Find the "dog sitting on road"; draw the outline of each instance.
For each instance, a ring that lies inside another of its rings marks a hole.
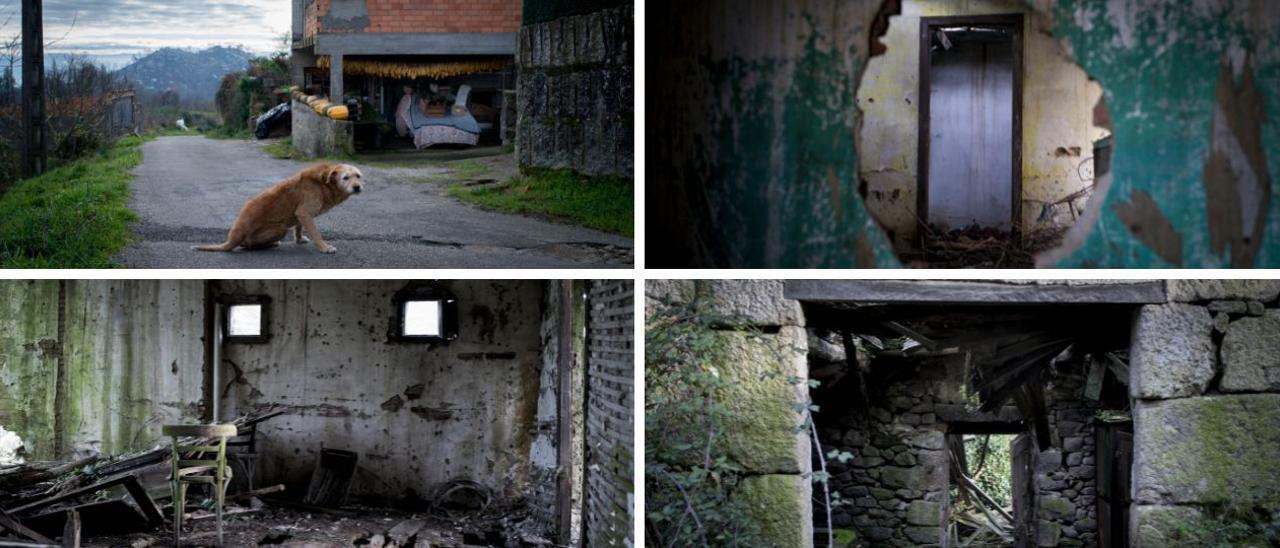
[[[307,243],[302,231],[322,253],[334,253],[337,249],[324,241],[315,224],[315,218],[343,202],[351,195],[360,193],[364,185],[362,173],[356,167],[346,164],[321,163],[309,167],[267,189],[248,201],[241,210],[224,243],[196,246],[192,249],[203,251],[231,251],[237,248],[260,249],[274,247],[293,229],[297,244]]]

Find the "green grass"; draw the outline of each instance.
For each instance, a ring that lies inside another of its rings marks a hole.
[[[292,144],[291,139],[283,139],[263,146],[263,151],[274,158],[281,159],[292,159],[294,151]]]
[[[129,223],[137,217],[128,207],[130,170],[141,162],[140,145],[153,136],[142,137],[125,136],[103,151],[49,171],[38,177],[18,182],[0,197],[0,268],[108,268],[116,266],[110,257],[126,246],[130,239]]]
[[[207,137],[215,139],[229,139],[248,140],[254,137],[253,133],[249,130],[245,128],[236,128],[226,125],[222,126],[206,132],[203,134]]]
[[[588,179],[567,171],[548,171],[513,178],[505,184],[493,187],[470,188],[460,185],[449,187],[448,195],[489,208],[508,212],[540,214],[575,224],[632,237],[634,229],[633,181],[615,178]]]

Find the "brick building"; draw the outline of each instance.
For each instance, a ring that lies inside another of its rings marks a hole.
[[[292,82],[311,93],[328,97],[334,102],[355,99],[361,102],[366,112],[356,124],[354,135],[360,141],[362,130],[362,123],[394,122],[398,105],[407,88],[426,95],[428,89],[443,89],[450,100],[465,84],[471,90],[466,102],[484,137],[496,139],[504,89],[514,89],[514,62],[522,12],[521,0],[292,0]]]

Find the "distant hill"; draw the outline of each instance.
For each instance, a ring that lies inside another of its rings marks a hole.
[[[162,48],[137,59],[120,70],[120,74],[137,83],[141,88],[152,91],[162,91],[170,89],[178,92],[182,98],[213,102],[222,77],[228,73],[246,69],[247,63],[255,55],[238,48],[217,46],[198,51],[173,48]]]

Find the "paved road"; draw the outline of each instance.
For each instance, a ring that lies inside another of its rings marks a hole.
[[[632,239],[530,217],[485,211],[444,195],[442,185],[405,180],[414,170],[361,167],[367,178],[365,190],[319,218],[317,223],[326,240],[337,248],[337,254],[323,255],[309,245],[296,245],[289,236],[279,247],[270,250],[217,253],[192,251],[191,244],[221,242],[243,203],[258,192],[301,169],[306,163],[275,159],[263,153],[255,142],[181,136],[160,138],[142,145],[143,162],[135,170],[130,206],[140,217],[134,228],[136,242],[115,257],[116,261],[131,268],[627,268],[633,263]]]

